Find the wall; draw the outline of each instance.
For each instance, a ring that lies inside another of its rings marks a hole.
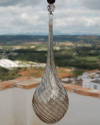
[[[33,112],[32,101],[35,90],[35,88],[33,88],[28,90],[27,91],[27,116],[28,122],[27,120],[27,125],[41,125],[41,122],[35,114],[34,110]]]
[[[27,125],[27,90],[19,88],[14,88],[14,106],[15,120],[15,125]]]
[[[90,89],[94,89],[94,85],[96,85],[98,90],[100,90],[100,84],[95,83],[91,82],[90,83]]]
[[[38,85],[38,81],[39,83],[41,79],[34,79],[30,77],[26,77],[24,78],[25,77],[17,79],[10,81],[0,82],[0,125],[33,125],[32,122],[34,122],[36,117],[34,111],[33,113],[32,104],[32,95],[33,95],[35,90]],[[31,114],[29,113],[32,112]],[[31,117],[32,119],[29,118]]]
[[[13,88],[9,88],[11,89],[7,89],[0,91],[0,125],[15,125],[14,117],[14,113],[13,100],[13,94],[14,96],[13,92]]]
[[[54,124],[51,125],[100,125],[100,117],[99,119],[100,114],[100,110],[97,109],[100,107],[100,99],[93,98],[79,95],[74,93],[68,93],[69,101],[69,106],[68,110],[66,114],[58,123]],[[33,119],[33,124],[30,123],[30,124],[27,125],[49,125],[47,124],[46,124],[41,121],[38,118],[34,119],[33,117],[31,120]],[[31,116],[34,112],[32,111],[30,115]]]
[[[78,76],[77,79],[78,80],[82,79],[82,76]]]
[[[90,81],[96,80],[94,79],[86,79],[84,78],[82,83],[82,87],[89,88],[90,88]]]
[[[38,84],[36,82],[35,84],[33,80],[28,80],[24,82],[26,83],[21,82],[17,83],[13,89],[13,83],[6,83],[4,87],[4,83],[0,84],[0,125],[48,125],[39,120],[39,119],[35,114],[33,110],[32,103],[32,98]],[[99,125],[100,123],[100,118],[99,120],[100,112],[98,109],[99,109],[100,101],[100,92],[99,90],[94,90],[86,88],[82,88],[81,86],[71,85],[67,84],[63,84],[66,90],[67,91],[72,92],[74,93],[68,93],[69,97],[69,106],[68,111],[62,120],[55,124],[52,125],[80,125],[78,124],[85,125],[95,125],[93,124]],[[80,96],[82,95],[86,95],[84,96]],[[93,97],[97,97],[95,98],[91,98]],[[77,95],[80,94],[82,94],[81,95]],[[81,111],[82,113],[79,112]],[[88,97],[86,97],[87,95]],[[89,97],[90,95],[91,97]]]
[[[95,78],[99,78],[100,76],[100,74],[95,74]]]
[[[36,88],[32,87],[34,88],[26,89],[20,88],[14,87],[16,88],[3,89],[5,90],[0,91],[0,125],[41,125],[41,122],[35,114],[33,110],[32,103],[33,94],[34,94]]]
[[[44,123],[41,122],[37,116],[36,117],[34,110],[33,112],[32,101],[33,95],[35,91],[36,88],[27,89],[15,88],[14,89],[14,102],[15,118],[15,125],[42,125],[42,124],[44,125]]]
[[[82,78],[86,78],[90,75],[89,74],[88,75],[85,71],[82,75]]]

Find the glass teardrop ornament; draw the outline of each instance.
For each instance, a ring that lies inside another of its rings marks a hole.
[[[39,118],[41,120],[45,123],[49,124],[53,124],[56,123],[62,119],[66,112],[68,108],[69,102],[68,96],[58,77],[55,66],[54,62],[53,47],[53,15],[50,14],[49,19],[49,34],[48,47],[48,51],[47,62],[44,74],[41,82],[38,87],[37,87],[33,97],[32,103],[33,107],[33,109],[35,113]]]

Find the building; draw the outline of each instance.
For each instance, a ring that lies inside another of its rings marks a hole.
[[[100,72],[98,72],[95,74],[95,78],[98,78],[96,79],[100,78]]]
[[[78,76],[76,80],[78,80],[82,79],[82,76]]]
[[[30,48],[35,48],[35,46],[30,46]]]
[[[92,79],[88,78],[89,79],[85,78],[84,78],[82,83],[82,87],[89,88],[90,88],[90,82],[94,80],[96,79]]]
[[[63,70],[70,72],[71,70],[72,69],[66,68]]]
[[[14,62],[8,59],[1,59],[0,62],[0,66],[4,68],[9,69],[16,67],[18,67],[18,65]]]
[[[100,90],[100,80],[93,80],[95,81],[91,81],[89,87],[91,89],[96,89]]]
[[[53,47],[54,50],[58,50],[62,49],[58,46]]]
[[[82,74],[82,78],[88,78],[93,76],[98,72],[100,71],[98,69],[94,69],[96,70],[87,71]]]
[[[94,80],[97,80],[98,79],[99,81],[100,77],[100,71],[98,69],[94,69],[96,70],[87,71],[82,74],[82,75],[77,77],[77,81],[78,80],[82,79],[83,80],[82,85],[83,87],[88,88],[92,88],[90,86],[90,82]]]
[[[73,53],[73,55],[78,55],[78,53]]]
[[[75,85],[79,85],[82,86],[83,80],[81,78],[80,80],[76,80],[75,83]]]

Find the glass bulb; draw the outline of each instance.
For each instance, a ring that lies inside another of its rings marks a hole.
[[[50,4],[47,6],[47,10],[50,12],[54,12],[55,8],[56,7],[52,4]]]
[[[58,77],[55,66],[54,62],[53,47],[53,18],[52,13],[50,13],[49,20],[49,34],[48,47],[48,51],[47,62],[44,74],[41,82],[38,87],[37,87],[33,97],[32,103],[34,111],[39,118],[41,120],[46,123],[51,124],[52,124],[56,123],[62,119],[66,112],[68,108],[69,102],[68,96]]]

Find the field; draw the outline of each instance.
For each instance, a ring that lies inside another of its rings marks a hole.
[[[75,45],[71,42],[68,41],[64,42],[58,42],[60,43],[57,45],[62,45],[67,47],[68,46],[73,46]]]
[[[10,71],[4,68],[1,68],[0,66],[0,79],[1,81],[12,80],[17,78],[30,77],[40,78],[41,77],[42,79],[45,69],[43,68],[29,68],[29,69],[25,67],[23,68],[18,68]],[[59,79],[68,78],[72,77],[76,78],[77,76],[82,75],[83,71],[84,72],[88,70],[84,70],[78,69],[74,71],[70,71],[72,70],[68,68],[64,68],[60,67],[61,68],[56,68],[56,69]]]
[[[20,71],[18,70],[19,69],[10,71],[6,69],[0,67],[0,79],[3,81],[15,79],[19,77],[21,77],[21,75],[17,73]]]
[[[43,77],[44,71],[46,69],[41,68],[37,68],[29,69],[25,68],[23,69],[16,69],[12,71],[6,70],[6,69],[1,72],[0,75],[0,79],[3,81],[8,80],[12,80],[17,78],[26,77],[37,77],[35,78]],[[71,77],[72,75],[70,72],[63,68],[57,68],[57,71],[59,78],[60,79],[68,77]]]
[[[53,42],[54,52],[55,62],[56,66],[61,67],[65,67],[63,68],[70,67],[74,67],[78,69],[84,69],[89,70],[96,69],[100,69],[100,44],[99,39],[100,41],[100,36],[93,36],[95,35],[87,36],[83,35],[79,36],[64,35],[60,36],[54,36],[54,44]],[[0,47],[5,49],[0,49],[0,58],[4,58],[6,54],[6,56],[7,58],[14,61],[18,60],[21,61],[30,61],[40,63],[46,63],[47,58],[48,42],[47,44],[48,38],[48,36],[29,36],[25,35],[27,36],[0,36],[0,42],[1,46]],[[97,41],[99,42],[94,42],[94,40]],[[3,42],[1,41],[6,40]]]
[[[39,78],[39,77],[43,77],[44,71],[44,69],[40,68],[36,68],[32,69],[23,70],[25,69],[23,69],[18,72],[19,75],[24,76],[29,76]],[[71,73],[67,71],[63,68],[57,68],[57,72],[60,79],[72,76]]]
[[[44,42],[26,42],[21,45],[37,45],[44,44]],[[47,43],[46,41],[45,43]]]

